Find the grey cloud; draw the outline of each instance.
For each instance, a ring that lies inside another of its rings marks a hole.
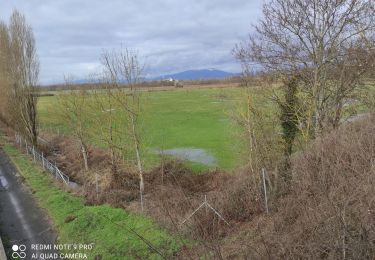
[[[10,1],[0,0],[3,2],[0,11],[0,19],[7,20],[14,8],[25,14],[28,21],[34,29],[41,63],[41,82],[45,84],[62,81],[64,75],[72,74],[82,78],[98,69],[100,55],[103,49],[119,48],[122,44],[139,50],[142,55],[146,58],[148,75],[155,75],[175,72],[186,69],[214,67],[231,71],[239,71],[239,66],[230,54],[234,44],[245,38],[250,30],[250,25],[260,16],[262,0],[193,0],[189,1],[159,0],[150,1],[146,0],[133,1],[127,0],[110,0],[106,1],[98,0],[56,0],[52,1],[40,0],[14,0]]]

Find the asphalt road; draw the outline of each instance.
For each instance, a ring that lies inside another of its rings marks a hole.
[[[45,212],[38,206],[30,191],[22,182],[21,177],[16,173],[18,172],[0,146],[0,235],[2,239],[9,259],[13,259],[11,254],[15,252],[21,253],[21,251],[25,253],[21,255],[20,259],[41,259],[43,254],[54,254],[58,252],[53,250],[35,249],[36,245],[51,245],[55,243],[57,237],[50,224]],[[26,256],[22,258],[25,254]]]

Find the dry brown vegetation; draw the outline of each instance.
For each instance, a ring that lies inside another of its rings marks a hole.
[[[375,199],[374,195],[375,169],[375,117],[343,127],[317,140],[304,150],[293,155],[291,163],[293,177],[290,185],[281,197],[272,196],[270,203],[270,214],[265,213],[261,188],[256,189],[247,171],[231,174],[214,171],[198,174],[193,172],[178,161],[163,161],[161,165],[145,173],[145,212],[171,231],[185,238],[192,238],[202,243],[192,249],[185,248],[179,257],[190,258],[206,254],[211,258],[287,258],[370,259],[375,256]],[[89,147],[91,169],[100,172],[101,184],[99,195],[95,192],[94,172],[85,172],[79,159],[80,151],[74,141],[67,138],[47,136],[54,149],[43,149],[54,160],[82,186],[80,193],[85,195],[88,203],[93,204],[107,203],[133,211],[141,211],[137,201],[139,194],[138,174],[123,166],[118,168],[118,174],[111,174],[110,159],[105,150]],[[209,203],[229,222],[229,226],[209,210],[203,209],[183,225],[180,223],[202,203],[206,194]]]
[[[249,244],[258,249],[261,256],[273,258],[314,258],[337,259],[372,259],[375,255],[375,220],[374,216],[375,204],[374,190],[375,172],[375,118],[365,121],[359,122],[336,131],[318,140],[307,149],[295,155],[292,161],[293,180],[287,195],[273,202],[273,213],[269,217],[261,219],[257,224],[261,227],[258,233],[249,240]]]
[[[231,175],[225,172],[213,171],[197,174],[187,167],[180,161],[166,160],[157,167],[145,172],[145,213],[151,216],[164,226],[173,232],[200,241],[217,245],[218,239],[234,232],[237,224],[245,222],[263,211],[263,205],[259,194],[252,189],[253,184],[252,180],[245,172]],[[60,136],[54,136],[43,134],[43,138],[49,141],[48,145],[40,146],[44,153],[50,161],[56,161],[57,165],[76,182],[83,186],[73,192],[85,196],[88,204],[102,204],[106,203],[140,213],[141,209],[138,202],[139,197],[139,183],[137,171],[119,164],[114,174],[111,164],[111,159],[107,151],[92,147],[88,148],[91,171],[85,171],[80,158],[81,154],[79,146],[75,140]],[[181,222],[203,202],[205,194],[210,204],[231,224],[228,225],[210,210],[203,209],[181,226]],[[96,173],[98,173],[100,186],[98,195],[96,192],[95,181]]]

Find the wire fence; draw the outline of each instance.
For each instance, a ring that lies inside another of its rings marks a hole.
[[[41,129],[45,132],[53,134],[56,134],[60,136],[65,136],[65,131],[61,130],[60,128],[55,126],[45,125],[40,123],[39,125],[39,129]]]
[[[34,161],[35,162],[39,162],[43,168],[45,170],[51,173],[57,180],[62,181],[65,185],[69,186],[70,184],[69,176],[65,174],[57,167],[55,162],[53,163],[48,160],[44,155],[43,152],[38,152],[35,148],[34,146],[28,144],[26,140],[25,140],[18,134],[15,135],[16,144],[20,147],[25,149],[27,153],[27,154],[31,155]]]

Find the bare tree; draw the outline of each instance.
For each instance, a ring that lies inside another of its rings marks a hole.
[[[137,51],[126,48],[119,51],[104,52],[102,56],[102,62],[108,82],[117,89],[111,93],[121,109],[123,113],[128,119],[127,123],[124,127],[127,129],[125,139],[130,141],[132,143],[131,147],[134,152],[139,178],[139,185],[142,211],[144,206],[143,198],[144,188],[144,174],[142,158],[139,116],[141,111],[140,94],[138,88],[143,71],[144,66],[142,65]],[[121,82],[125,82],[126,87],[121,86]]]
[[[25,17],[17,11],[14,11],[10,19],[10,23],[8,28],[10,41],[10,48],[8,64],[9,64],[10,87],[12,95],[12,99],[14,108],[11,116],[13,117],[13,122],[17,131],[24,135],[27,140],[34,145],[37,145],[37,138],[38,134],[37,125],[37,88],[39,73],[39,61],[36,52],[35,41],[32,29],[26,22]]]
[[[238,127],[234,129],[235,138],[241,140],[238,142],[240,154],[243,156],[243,161],[245,164],[245,170],[250,177],[253,185],[252,190],[260,192],[261,186],[261,177],[260,173],[262,168],[275,169],[273,174],[277,175],[277,163],[282,157],[282,152],[278,144],[282,141],[279,133],[280,129],[277,123],[279,119],[277,113],[270,113],[269,107],[274,105],[270,97],[273,95],[273,90],[271,87],[262,89],[262,91],[257,90],[257,87],[265,84],[272,85],[272,82],[267,75],[255,75],[248,71],[243,76],[243,83],[241,89],[240,95],[236,102],[236,109],[230,114],[231,118]],[[271,189],[276,189],[276,182],[273,188],[270,186]],[[268,185],[273,185],[269,179]]]
[[[94,102],[92,104],[92,110],[97,112],[95,121],[98,122],[95,127],[97,128],[92,130],[96,131],[95,135],[100,137],[100,139],[105,145],[109,149],[109,153],[111,160],[111,169],[114,174],[117,170],[117,159],[119,158],[118,154],[120,153],[121,149],[120,141],[118,137],[119,133],[115,124],[115,118],[116,106],[112,91],[116,91],[111,88],[111,83],[105,78],[101,79],[100,88],[93,91]]]
[[[257,66],[275,74],[285,81],[299,75],[299,91],[306,93],[304,102],[306,114],[303,120],[305,126],[312,127],[312,131],[306,131],[315,135],[320,133],[325,129],[338,126],[346,100],[351,98],[361,86],[361,81],[366,72],[372,68],[374,49],[373,37],[375,25],[374,1],[368,0],[342,0],[338,1],[326,0],[271,0],[263,5],[263,17],[254,28],[255,32],[249,36],[247,41],[237,46],[234,51],[236,56],[245,67]]]
[[[88,93],[84,90],[73,90],[68,93],[59,94],[58,99],[61,113],[60,117],[64,120],[65,124],[70,130],[74,137],[79,141],[79,145],[83,160],[85,170],[88,171],[89,170],[88,157],[88,145],[90,121],[90,114],[88,110],[89,107],[88,102]],[[66,84],[67,88],[70,84],[70,81],[66,79]]]

